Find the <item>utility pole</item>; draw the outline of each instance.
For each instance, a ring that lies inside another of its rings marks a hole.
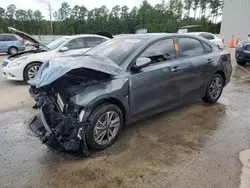
[[[49,0],[44,3],[47,5],[49,13],[50,21],[50,25],[51,33],[53,36],[53,27],[52,14],[53,9]]]

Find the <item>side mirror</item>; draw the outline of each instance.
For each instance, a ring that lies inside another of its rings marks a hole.
[[[141,57],[137,59],[135,64],[134,64],[133,68],[137,70],[142,69],[142,68],[147,66],[151,63],[151,59],[149,58],[143,57]]]
[[[62,47],[60,50],[60,52],[63,52],[68,51],[68,48],[66,47]]]

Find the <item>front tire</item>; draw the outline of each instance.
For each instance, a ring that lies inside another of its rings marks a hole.
[[[237,64],[243,66],[247,65],[246,64],[246,62],[237,61]]]
[[[121,110],[117,105],[111,104],[107,104],[107,103],[102,105],[96,109],[92,112],[89,118],[90,122],[86,130],[86,137],[87,143],[90,148],[94,150],[101,150],[106,148],[113,144],[116,140],[121,132],[124,120],[123,119],[123,115]]]
[[[24,70],[24,80],[25,82],[29,81],[29,80],[34,78],[39,69],[41,65],[41,63],[32,63],[28,65]]]
[[[218,73],[213,75],[208,84],[206,89],[206,93],[204,97],[202,99],[204,102],[212,104],[216,102],[220,97],[222,93],[224,85],[224,81],[223,77],[219,74]]]

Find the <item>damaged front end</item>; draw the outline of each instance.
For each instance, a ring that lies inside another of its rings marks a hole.
[[[39,119],[41,123],[33,123],[30,127],[35,134],[39,137],[41,141],[54,151],[64,156],[71,157],[86,156],[90,155],[85,137],[85,131],[88,125],[88,122],[83,122],[83,118],[86,107],[75,105],[71,98],[83,92],[88,86],[109,80],[111,75],[106,72],[101,72],[97,70],[90,69],[88,65],[84,64],[79,67],[75,68],[71,62],[69,61],[67,66],[67,63],[62,66],[58,66],[52,62],[49,62],[41,68],[45,70],[40,71],[35,79],[30,81],[31,86],[29,90],[30,94],[36,102],[35,108],[40,109],[40,117]],[[94,64],[97,62],[95,57],[92,63]],[[74,62],[78,61],[74,58]],[[52,70],[56,70],[56,73]]]

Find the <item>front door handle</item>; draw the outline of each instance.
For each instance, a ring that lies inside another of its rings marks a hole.
[[[172,67],[171,70],[172,72],[176,72],[182,69],[179,67]]]
[[[209,64],[213,62],[213,60],[211,59],[207,59],[207,63]]]

